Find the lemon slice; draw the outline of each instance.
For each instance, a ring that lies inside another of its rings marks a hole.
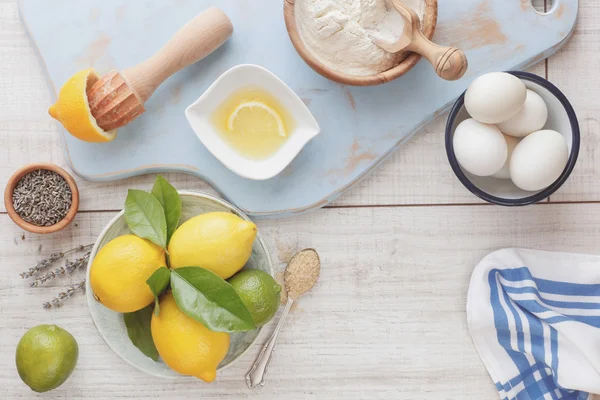
[[[100,77],[93,69],[86,69],[75,74],[64,84],[59,93],[57,102],[49,108],[49,114],[54,118],[60,122],[69,133],[81,140],[89,142],[108,142],[114,139],[116,135],[117,130],[106,131],[98,126],[94,117],[92,116],[87,96],[86,89],[95,83]]]
[[[280,115],[271,107],[260,101],[248,101],[238,105],[229,117],[227,127],[230,132],[253,133],[259,132],[263,134],[274,134],[285,138],[287,135],[283,121]]]

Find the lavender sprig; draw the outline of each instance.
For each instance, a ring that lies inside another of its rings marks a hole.
[[[47,309],[54,308],[62,307],[63,303],[67,300],[75,295],[79,291],[85,294],[85,287],[86,279],[76,284],[69,286],[65,291],[58,293],[56,297],[49,302],[43,303],[43,308]]]
[[[33,267],[29,268],[29,270],[20,274],[21,278],[26,279],[32,277],[42,271],[45,270],[51,266],[58,260],[62,258],[66,255],[78,251],[83,251],[91,248],[94,244],[90,244],[84,246],[82,245],[64,252],[59,252],[53,253],[47,258],[41,260]]]
[[[41,271],[48,268],[55,262],[59,259],[63,257],[65,253],[53,253],[47,258],[43,259],[37,263],[34,267],[28,269],[28,271],[20,273],[21,278],[25,279],[31,277],[35,275]]]
[[[65,266],[57,268],[37,278],[28,285],[31,287],[38,287],[49,281],[53,280],[60,276],[70,275],[74,272],[78,270],[82,269],[86,267],[90,257],[91,252],[87,252],[85,255],[73,261],[66,260]]]

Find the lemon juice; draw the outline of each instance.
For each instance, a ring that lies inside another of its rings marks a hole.
[[[294,120],[278,99],[265,90],[255,87],[248,87],[239,90],[230,95],[223,103],[218,106],[212,116],[212,122],[220,136],[235,150],[244,157],[257,160],[265,159],[277,151],[289,138],[295,126]]]

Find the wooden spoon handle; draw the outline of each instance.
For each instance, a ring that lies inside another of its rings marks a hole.
[[[232,35],[233,29],[231,21],[223,11],[217,8],[210,8],[197,16],[180,29],[163,48],[152,57],[137,65],[123,71],[123,75],[128,82],[130,87],[136,94],[142,103],[145,103],[162,82],[170,76],[187,66],[197,62],[207,56],[222,45]]]
[[[419,30],[415,32],[412,43],[406,49],[423,55],[433,66],[438,76],[446,80],[453,81],[461,78],[465,73],[468,68],[468,61],[464,52],[456,48],[438,45],[432,42]]]

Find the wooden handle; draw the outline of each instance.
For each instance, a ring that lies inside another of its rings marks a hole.
[[[197,16],[176,33],[168,43],[157,54],[141,63],[122,72],[130,87],[136,94],[144,104],[162,82],[175,73],[187,66],[197,62],[210,54],[224,43],[232,35],[233,29],[231,21],[223,11],[217,8],[210,8]]]
[[[458,80],[464,75],[468,68],[468,61],[464,52],[456,48],[437,45],[426,38],[419,29],[413,37],[413,41],[406,49],[423,55],[433,66],[438,76],[448,81]]]

